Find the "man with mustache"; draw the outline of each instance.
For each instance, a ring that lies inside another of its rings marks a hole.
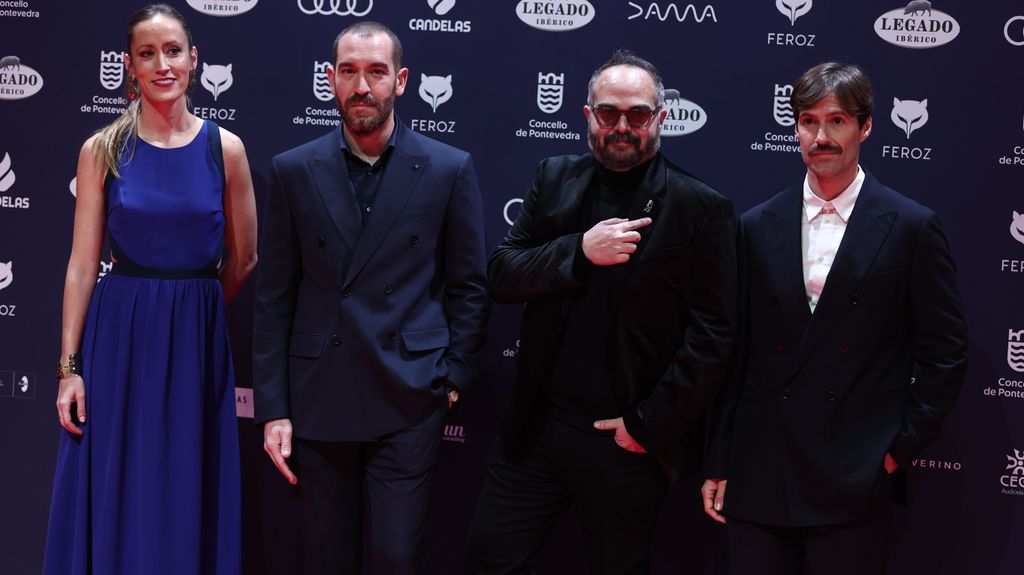
[[[348,27],[335,38],[328,74],[343,124],[326,135],[274,157],[265,214],[253,331],[255,420],[264,427],[264,448],[286,481],[297,486],[305,564],[296,573],[425,574],[423,535],[445,414],[473,384],[490,304],[486,286],[482,200],[469,154],[420,135],[398,122],[393,101],[405,91],[409,71],[401,66],[401,43],[392,31],[379,23],[364,21]],[[362,534],[365,508],[370,532]]]
[[[810,69],[795,83],[791,99],[802,157],[808,169],[804,181],[746,212],[740,219],[740,330],[736,369],[718,405],[702,494],[706,514],[727,526],[729,575],[873,575],[885,572],[892,502],[902,494],[902,472],[936,434],[956,400],[966,370],[967,332],[949,246],[935,213],[887,187],[859,167],[860,147],[872,131],[873,90],[861,68],[826,62]]]
[[[557,517],[572,508],[580,519],[590,574],[648,574],[651,540],[669,481],[698,467],[704,416],[730,366],[735,312],[735,225],[730,201],[672,163],[659,152],[661,123],[666,119],[664,85],[654,65],[628,52],[618,52],[592,74],[584,109],[592,155],[551,157],[541,162],[518,219],[491,257],[488,271],[494,297],[498,302],[527,304],[522,320],[517,374],[511,404],[491,452],[486,477],[468,538],[474,574],[526,574]]]

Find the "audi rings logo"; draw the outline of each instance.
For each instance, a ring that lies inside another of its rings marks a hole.
[[[503,216],[508,225],[511,226],[514,224],[515,218],[511,217],[510,211],[515,205],[514,215],[517,216],[522,207],[523,199],[519,198],[512,198],[504,205],[503,212]]]
[[[1005,39],[1012,45],[1017,46],[1024,46],[1024,15],[1018,15],[1013,17],[1012,17],[1005,23],[1003,31]]]
[[[311,15],[326,15],[349,16],[361,17],[366,15],[373,9],[373,0],[366,0],[365,8],[359,9],[365,2],[362,0],[297,0],[297,6],[304,14]]]

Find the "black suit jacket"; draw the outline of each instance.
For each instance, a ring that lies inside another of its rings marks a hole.
[[[490,304],[485,275],[486,252],[481,197],[471,159],[467,153],[398,126],[397,141],[382,175],[373,215],[363,227],[342,152],[340,129],[273,158],[271,188],[265,207],[254,325],[254,383],[256,423],[289,416],[298,437],[317,440],[347,441],[366,440],[414,425],[445,404],[445,379],[465,392],[473,383]]]
[[[740,220],[741,335],[740,368],[723,397],[707,469],[708,476],[726,478],[725,514],[747,520],[776,525],[803,526],[849,522],[861,515],[884,474],[883,461],[887,451],[904,468],[939,431],[942,420],[954,405],[966,370],[967,334],[949,246],[934,212],[882,185],[868,173],[813,316],[807,303],[801,260],[802,185],[785,191],[744,214]]]
[[[611,295],[620,299],[618,317],[613,319],[608,350],[594,350],[594,361],[607,361],[615,397],[631,437],[660,458],[672,476],[698,466],[703,418],[730,366],[735,318],[735,221],[730,201],[657,154],[631,208],[630,220],[650,215],[654,224],[639,230],[642,238],[628,265],[620,292]],[[559,338],[573,291],[587,281],[588,260],[582,262],[580,212],[585,194],[598,167],[593,155],[554,157],[541,162],[519,217],[490,259],[488,271],[494,298],[501,302],[526,304],[522,323],[515,390],[501,433],[511,452],[528,444],[540,392],[552,363],[551,354]]]

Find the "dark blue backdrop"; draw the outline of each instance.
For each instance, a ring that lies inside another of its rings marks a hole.
[[[192,96],[199,115],[215,119],[245,140],[261,205],[270,156],[321,134],[337,124],[334,105],[318,72],[337,31],[362,16],[392,25],[405,44],[411,84],[396,106],[402,119],[413,128],[473,152],[486,199],[488,239],[492,246],[505,233],[541,157],[586,151],[582,107],[589,73],[618,47],[628,47],[659,65],[668,87],[680,91],[662,144],[666,155],[732,198],[741,212],[803,176],[784,103],[786,86],[812,64],[833,59],[861,63],[874,81],[877,98],[874,132],[863,147],[862,164],[885,182],[938,211],[952,243],[971,328],[971,368],[958,405],[942,434],[910,469],[912,504],[898,515],[893,573],[1019,574],[1022,570],[1012,546],[1024,535],[1024,417],[1024,312],[1019,305],[1024,267],[1024,125],[1024,6],[1014,0],[935,0],[931,11],[904,15],[904,1],[747,0],[688,3],[644,0],[551,0],[474,2],[461,0],[177,0],[192,27],[204,77]],[[0,497],[0,574],[28,574],[40,571],[57,436],[51,366],[59,351],[61,293],[72,228],[75,163],[80,143],[122,108],[124,23],[139,3],[123,1],[0,0],[0,436],[3,440]],[[462,541],[483,474],[483,460],[508,392],[516,349],[519,308],[499,306],[494,311],[479,390],[447,427],[429,539],[433,573],[467,573]],[[246,573],[289,573],[294,550],[290,493],[261,451],[261,434],[241,419]],[[655,552],[657,573],[722,573],[722,530],[700,515],[696,477],[675,486],[662,518]],[[538,563],[538,573],[577,573],[580,542],[572,516],[559,526]],[[249,349],[251,285],[230,309],[239,387],[251,387]],[[422,85],[450,85],[452,97],[434,106],[419,95]],[[240,414],[252,407],[245,388],[239,391]]]

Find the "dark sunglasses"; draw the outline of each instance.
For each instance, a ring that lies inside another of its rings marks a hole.
[[[591,111],[595,118],[598,125],[602,128],[611,128],[617,125],[621,116],[625,115],[628,126],[635,129],[647,127],[661,108],[659,107],[652,109],[645,107],[636,107],[625,110],[621,110],[613,106],[605,105],[591,106]]]

